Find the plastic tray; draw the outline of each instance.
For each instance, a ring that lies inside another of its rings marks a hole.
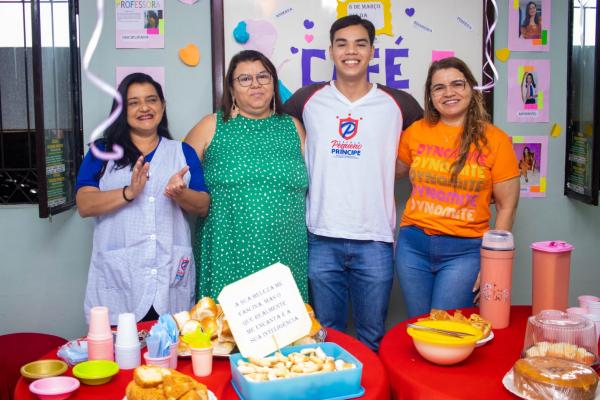
[[[284,399],[289,400],[328,400],[358,397],[364,393],[364,389],[360,386],[363,364],[351,354],[337,344],[329,342],[324,343],[287,347],[280,350],[285,356],[293,352],[298,352],[302,349],[320,347],[327,355],[356,365],[356,368],[282,379],[263,382],[255,382],[247,380],[239,371],[237,367],[237,361],[241,359],[246,360],[241,354],[237,353],[230,356],[230,364],[232,376],[232,383],[239,396],[244,400]]]

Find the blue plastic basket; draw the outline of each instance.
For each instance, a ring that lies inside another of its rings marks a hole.
[[[261,382],[248,381],[238,370],[237,363],[240,359],[247,361],[241,354],[237,353],[230,356],[230,364],[232,376],[232,385],[242,400],[284,399],[289,400],[324,400],[347,399],[359,397],[364,393],[364,389],[360,386],[363,364],[351,354],[337,344],[329,342],[324,343],[285,347],[280,351],[285,355],[307,348],[321,347],[326,355],[354,364],[357,368],[308,375]]]

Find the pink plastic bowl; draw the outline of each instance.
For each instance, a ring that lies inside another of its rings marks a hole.
[[[60,400],[67,399],[80,386],[80,382],[76,379],[72,377],[62,376],[50,377],[37,380],[31,383],[29,387],[30,391],[37,395],[42,400]]]
[[[421,356],[433,363],[441,365],[448,365],[455,364],[464,360],[472,353],[475,348],[475,343],[470,343],[458,346],[448,347],[439,344],[427,343],[414,338],[413,339],[414,345]]]

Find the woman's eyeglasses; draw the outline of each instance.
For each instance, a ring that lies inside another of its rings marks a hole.
[[[258,84],[262,86],[270,84],[272,81],[272,77],[270,73],[265,71],[266,72],[261,72],[253,76],[248,74],[242,74],[233,79],[238,81],[239,85],[243,87],[247,87],[251,86],[255,77]]]
[[[447,87],[451,89],[454,92],[463,92],[466,88],[466,84],[467,84],[466,80],[459,79],[453,81],[448,84],[437,84],[432,86],[430,90],[433,97],[437,97],[442,96],[445,92]]]

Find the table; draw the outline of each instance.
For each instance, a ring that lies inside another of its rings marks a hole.
[[[406,321],[395,326],[387,332],[381,343],[379,355],[388,373],[394,398],[403,400],[432,399],[438,400],[491,398],[495,400],[516,398],[502,385],[502,378],[512,367],[514,363],[521,355],[527,319],[531,314],[531,306],[512,306],[509,328],[493,330],[494,338],[486,344],[478,348],[463,362],[449,366],[441,366],[430,363],[419,355],[406,331],[406,324],[417,319]],[[477,308],[469,308],[462,311],[467,316],[474,312],[479,312]]]
[[[390,392],[389,381],[383,365],[375,353],[357,340],[341,332],[328,328],[326,340],[338,344],[351,353],[364,364],[361,384],[365,389],[365,395],[360,399],[386,400],[390,398]],[[122,400],[125,395],[125,388],[132,379],[132,370],[119,372],[109,383],[101,386],[87,386],[82,384],[70,399],[101,400]],[[213,360],[213,371],[210,376],[196,379],[204,384],[221,400],[239,399],[230,383],[231,379],[230,366],[228,358],[215,358]],[[28,388],[29,383],[21,377],[18,382],[15,391],[15,400],[37,400],[37,398]],[[193,376],[191,360],[180,357],[178,361],[178,371]],[[50,358],[56,359],[56,349],[42,357],[46,359]],[[71,367],[65,375],[72,376]],[[139,324],[139,328],[146,327]]]

